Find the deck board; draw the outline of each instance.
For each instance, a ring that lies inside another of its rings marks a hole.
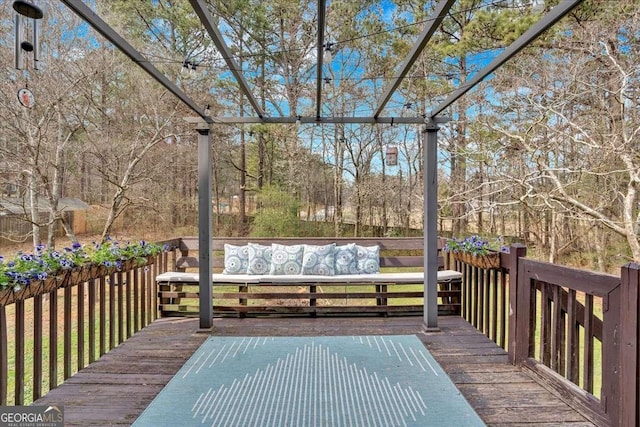
[[[417,334],[422,341],[486,424],[492,426],[513,426],[526,425],[531,427],[562,426],[578,427],[594,425],[527,375],[508,363],[507,354],[460,317],[439,317],[440,332],[422,332],[422,319],[417,317],[365,318],[284,318],[246,319],[222,318],[214,320],[214,334],[224,336],[296,336]],[[130,425],[207,337],[208,333],[198,332],[198,319],[167,318],[156,321],[34,403],[38,405],[64,405],[66,426],[117,426]]]

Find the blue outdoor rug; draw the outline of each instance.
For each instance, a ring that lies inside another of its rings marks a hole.
[[[485,425],[416,336],[399,336],[315,337],[210,337],[193,355],[135,422],[133,426],[187,426],[191,425],[223,427],[340,426],[481,426]]]

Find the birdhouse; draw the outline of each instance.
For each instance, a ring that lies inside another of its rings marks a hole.
[[[396,146],[387,146],[386,149],[386,165],[389,166],[396,166],[397,162],[398,150]]]

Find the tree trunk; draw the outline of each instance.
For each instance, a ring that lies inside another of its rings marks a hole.
[[[552,208],[545,214],[546,222],[546,233],[544,233],[548,236],[549,248],[549,256],[548,261],[551,263],[555,263],[557,256],[557,240],[558,238],[556,230],[557,230],[557,214]]]
[[[343,188],[342,176],[344,172],[344,133],[342,132],[339,134],[336,129],[335,139],[334,137],[335,143],[336,165],[334,169],[334,217],[334,231],[336,237],[342,236],[343,209],[342,202],[342,186]]]

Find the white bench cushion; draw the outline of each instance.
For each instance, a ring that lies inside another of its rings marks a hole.
[[[236,283],[243,284],[241,283],[255,284],[259,283],[259,278],[262,277],[258,275],[236,274],[212,274],[212,283]],[[156,276],[156,282],[174,282],[195,283],[199,282],[199,273],[179,272],[166,272]]]
[[[412,284],[423,283],[424,279],[424,272],[401,272],[399,273],[382,273],[324,276],[320,275],[278,275],[212,274],[212,283],[236,283],[240,284],[244,283],[248,284],[269,283],[403,283]],[[199,273],[175,272],[167,272],[161,274],[156,277],[156,282],[184,282],[199,283]],[[437,278],[438,282],[457,280],[462,279],[462,273],[452,270],[437,271]]]

